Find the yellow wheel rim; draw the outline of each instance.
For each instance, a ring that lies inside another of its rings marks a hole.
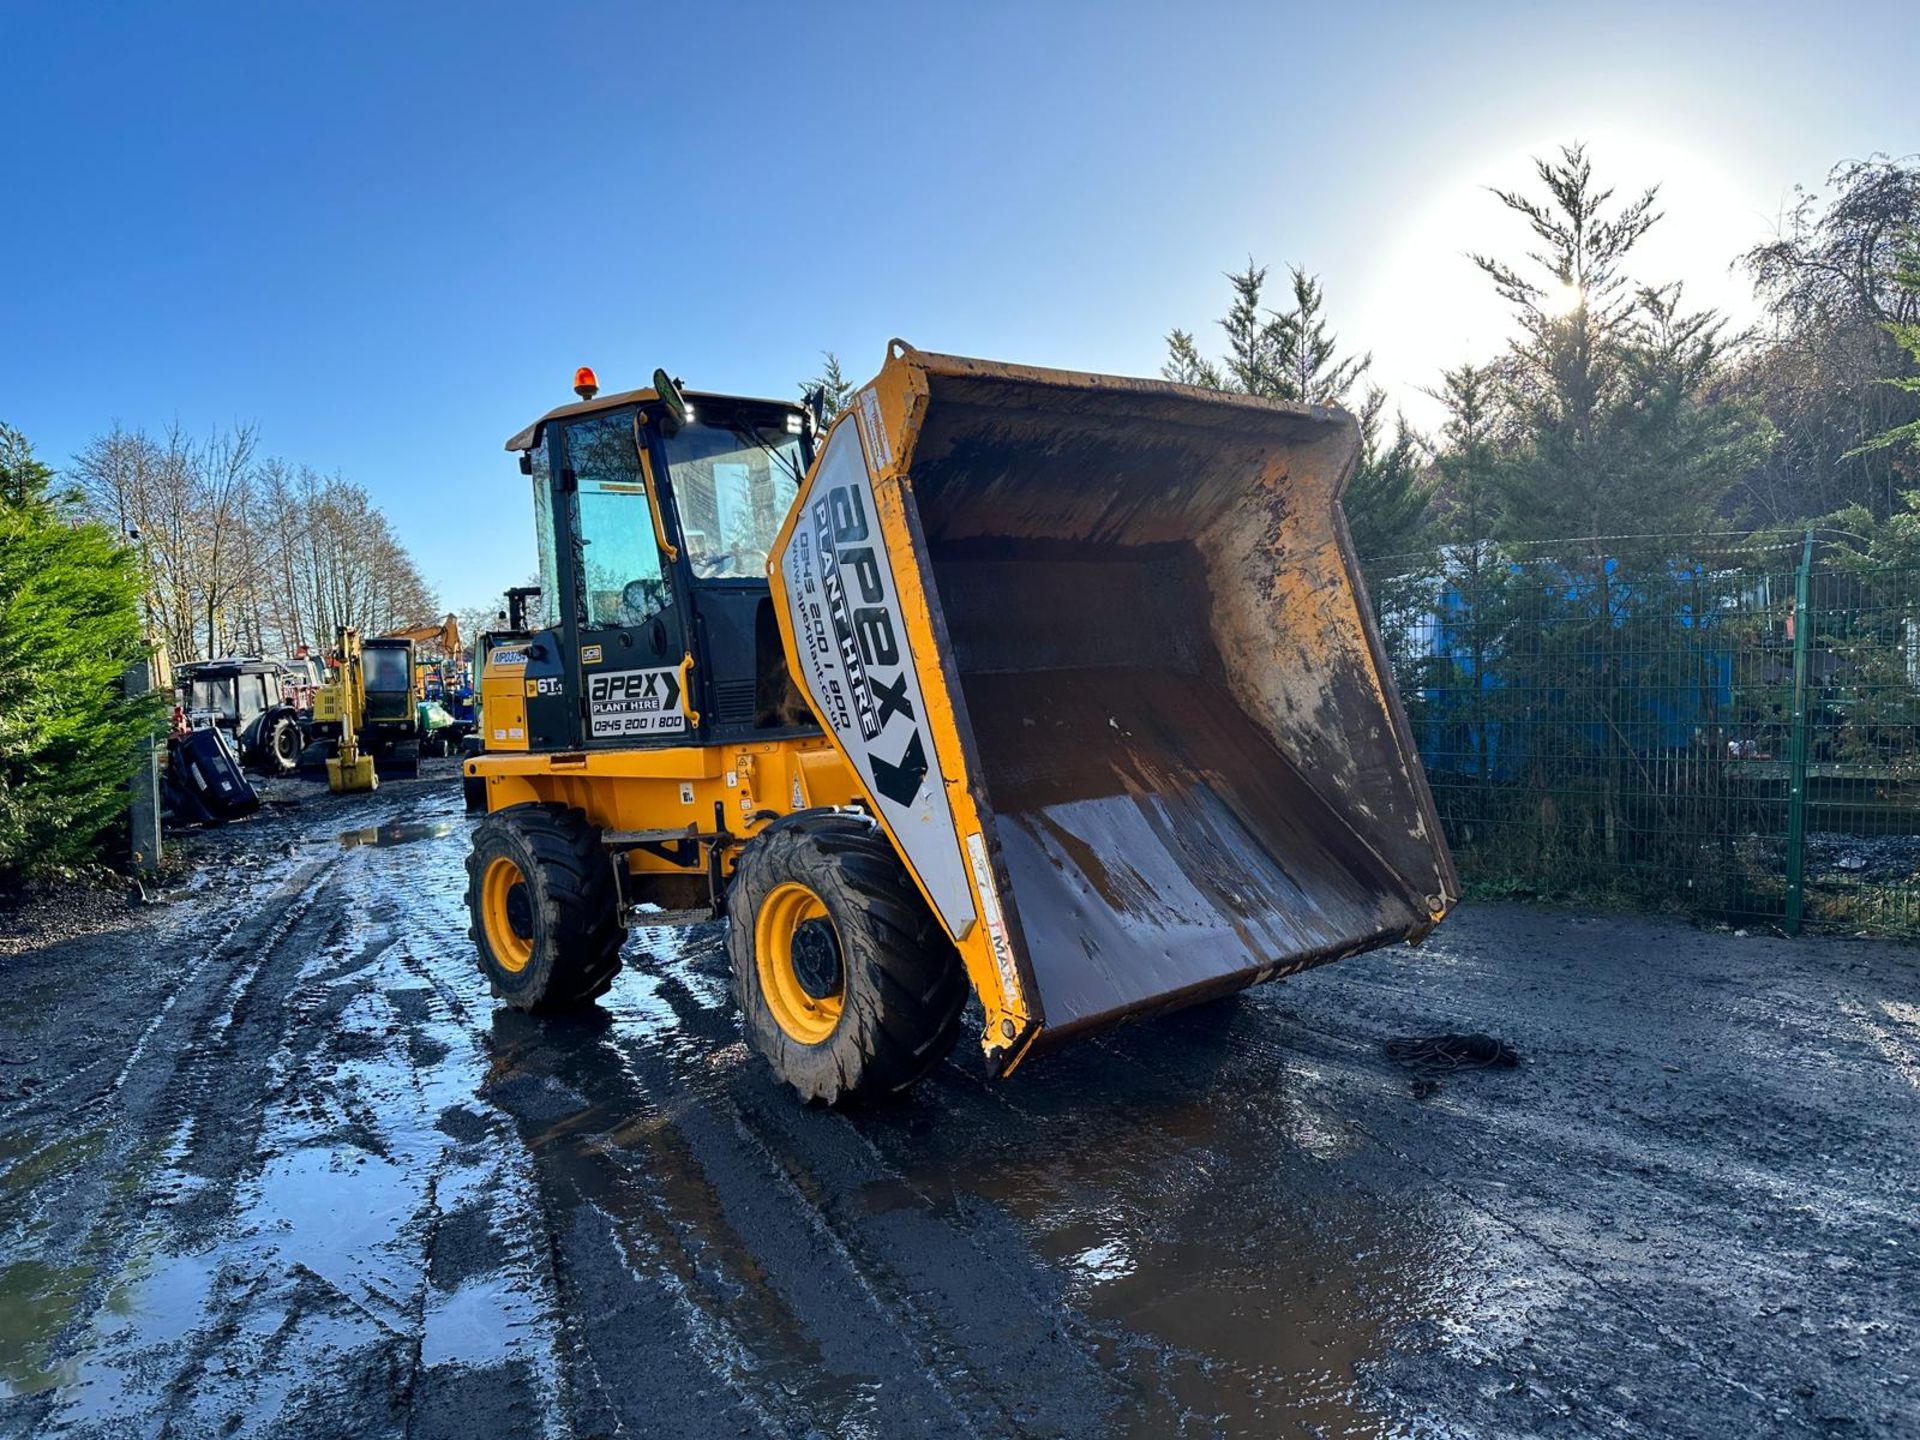
[[[761,994],[775,1021],[788,1036],[805,1045],[819,1044],[831,1036],[843,1013],[845,994],[844,966],[837,933],[822,900],[805,885],[790,881],[775,888],[762,903],[755,919],[755,961]]]
[[[504,970],[516,974],[524,970],[531,960],[533,949],[532,896],[521,868],[511,859],[500,855],[489,862],[482,879],[482,914],[487,939],[495,960]]]

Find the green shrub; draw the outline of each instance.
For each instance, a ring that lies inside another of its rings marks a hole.
[[[51,474],[34,460],[19,433],[0,425],[0,875],[60,869],[94,858],[126,808],[137,739],[151,730],[164,697],[127,698],[122,692],[122,674],[144,652],[137,556],[100,525],[74,523],[69,506],[49,494]]]

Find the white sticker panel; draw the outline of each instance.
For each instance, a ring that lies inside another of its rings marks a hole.
[[[644,736],[685,732],[687,719],[680,703],[681,691],[679,673],[675,666],[595,673],[587,677],[590,736],[595,739]]]
[[[886,552],[872,481],[854,425],[836,426],[800,500],[801,510],[780,561],[800,664],[799,681],[848,755],[952,937],[963,938],[977,921],[973,893],[926,717],[923,691],[903,622],[892,560]]]

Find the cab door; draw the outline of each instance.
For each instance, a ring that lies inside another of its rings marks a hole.
[[[577,543],[570,574],[579,620],[574,664],[583,742],[592,748],[686,741],[690,700],[682,693],[687,673],[687,622],[673,567],[661,553],[653,509],[636,444],[634,412],[623,410],[567,421],[556,441],[563,489],[574,512]]]

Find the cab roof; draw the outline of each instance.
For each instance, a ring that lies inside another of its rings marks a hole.
[[[592,399],[556,407],[510,438],[504,448],[509,451],[529,451],[540,442],[545,427],[549,422],[634,405],[644,405],[659,402],[659,393],[651,387],[599,395]],[[703,404],[734,404],[768,407],[797,414],[805,412],[798,402],[683,390],[683,395],[696,410]]]
[[[283,670],[284,666],[282,661],[256,656],[221,656],[202,660],[185,662],[174,666],[175,673],[205,676],[216,678],[227,672],[240,673],[251,670],[263,672]]]

